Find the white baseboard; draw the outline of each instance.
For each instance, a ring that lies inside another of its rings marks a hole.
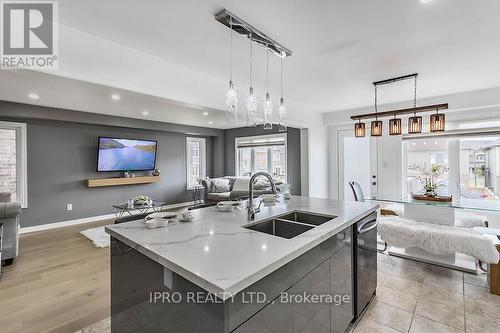
[[[29,227],[20,228],[20,234],[24,234],[34,232],[59,228],[71,226],[88,223],[96,222],[108,219],[115,219],[116,215],[113,213],[104,215],[89,217],[77,219],[51,223]],[[179,203],[167,205],[164,206],[164,209],[172,209],[184,207],[188,206],[193,205],[193,202],[182,202],[184,203]]]

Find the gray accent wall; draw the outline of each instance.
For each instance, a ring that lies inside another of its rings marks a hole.
[[[111,206],[115,203],[125,202],[132,196],[142,194],[147,195],[154,199],[174,203],[191,201],[191,194],[186,189],[186,169],[185,165],[186,147],[186,134],[132,129],[42,120],[27,120],[28,142],[28,208],[23,210],[22,221],[23,227],[112,213]],[[96,173],[97,137],[106,136],[153,140],[158,140],[157,168],[161,170],[161,182],[153,184],[88,188],[84,180],[88,178],[102,178],[120,176],[120,173]],[[207,136],[207,174],[211,176],[213,168],[212,138]],[[66,203],[73,203],[73,211],[66,211]]]
[[[289,127],[287,129],[287,156],[288,178],[288,182],[291,186],[293,194],[301,194],[301,147],[300,142],[301,138],[300,129]],[[227,175],[233,175],[236,173],[235,156],[235,139],[239,137],[245,137],[279,133],[277,126],[274,126],[272,130],[264,130],[261,125],[254,127],[245,127],[225,130],[225,170]]]

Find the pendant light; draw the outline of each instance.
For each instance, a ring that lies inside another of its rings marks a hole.
[[[282,51],[281,54],[280,58],[281,72],[281,91],[280,104],[278,109],[279,113],[279,117],[278,130],[280,132],[285,132],[287,131],[287,127],[285,123],[286,117],[287,108],[286,107],[283,96],[283,60],[286,56],[286,53]]]
[[[396,115],[394,115],[394,118],[389,120],[389,134],[392,135],[401,135],[402,133],[402,123],[401,119],[396,117]]]
[[[269,92],[269,50],[267,44],[266,46],[266,88],[267,86],[266,92],[265,99],[263,103],[263,110],[264,115],[263,120],[263,129],[268,130],[272,130],[273,127],[272,120],[273,107]]]
[[[415,112],[414,115],[408,118],[408,134],[417,134],[422,132],[422,116],[417,116]]]
[[[432,114],[430,117],[430,132],[440,132],[445,131],[445,114],[440,114],[438,109],[437,111],[436,109],[436,114]]]
[[[365,137],[366,133],[365,127],[365,123],[362,123],[360,118],[358,123],[355,123],[355,137]]]
[[[248,36],[250,43],[250,83],[249,94],[246,99],[247,117],[247,126],[256,126],[256,121],[257,103],[257,99],[255,95],[254,96],[253,83],[253,46],[252,33]]]
[[[408,120],[408,134],[417,134],[422,132],[422,117],[416,115],[416,112],[414,112],[413,116],[409,117]],[[415,110],[417,103],[417,75],[415,75],[414,80],[414,104],[413,106]]]
[[[376,115],[375,116],[375,120],[371,122],[371,136],[377,137],[382,136],[382,121],[378,120],[377,113],[378,113],[377,96],[377,87],[375,84],[375,111]]]
[[[238,105],[237,96],[237,92],[234,88],[232,77],[233,71],[232,73],[233,61],[233,45],[232,34],[233,32],[232,19],[230,19],[230,76],[229,85],[228,89],[226,93],[226,123],[230,123],[234,121],[236,124],[237,118],[237,111]]]

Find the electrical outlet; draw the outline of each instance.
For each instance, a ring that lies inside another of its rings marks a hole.
[[[69,203],[67,205],[67,211],[72,211],[72,205],[73,204]]]

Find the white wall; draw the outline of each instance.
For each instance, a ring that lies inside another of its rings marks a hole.
[[[324,198],[328,197],[329,170],[328,169],[329,164],[328,155],[328,133],[327,129],[322,122],[322,118],[320,114],[319,117],[316,117],[316,121],[312,122],[308,129],[309,176],[309,196],[314,197],[320,197]]]

